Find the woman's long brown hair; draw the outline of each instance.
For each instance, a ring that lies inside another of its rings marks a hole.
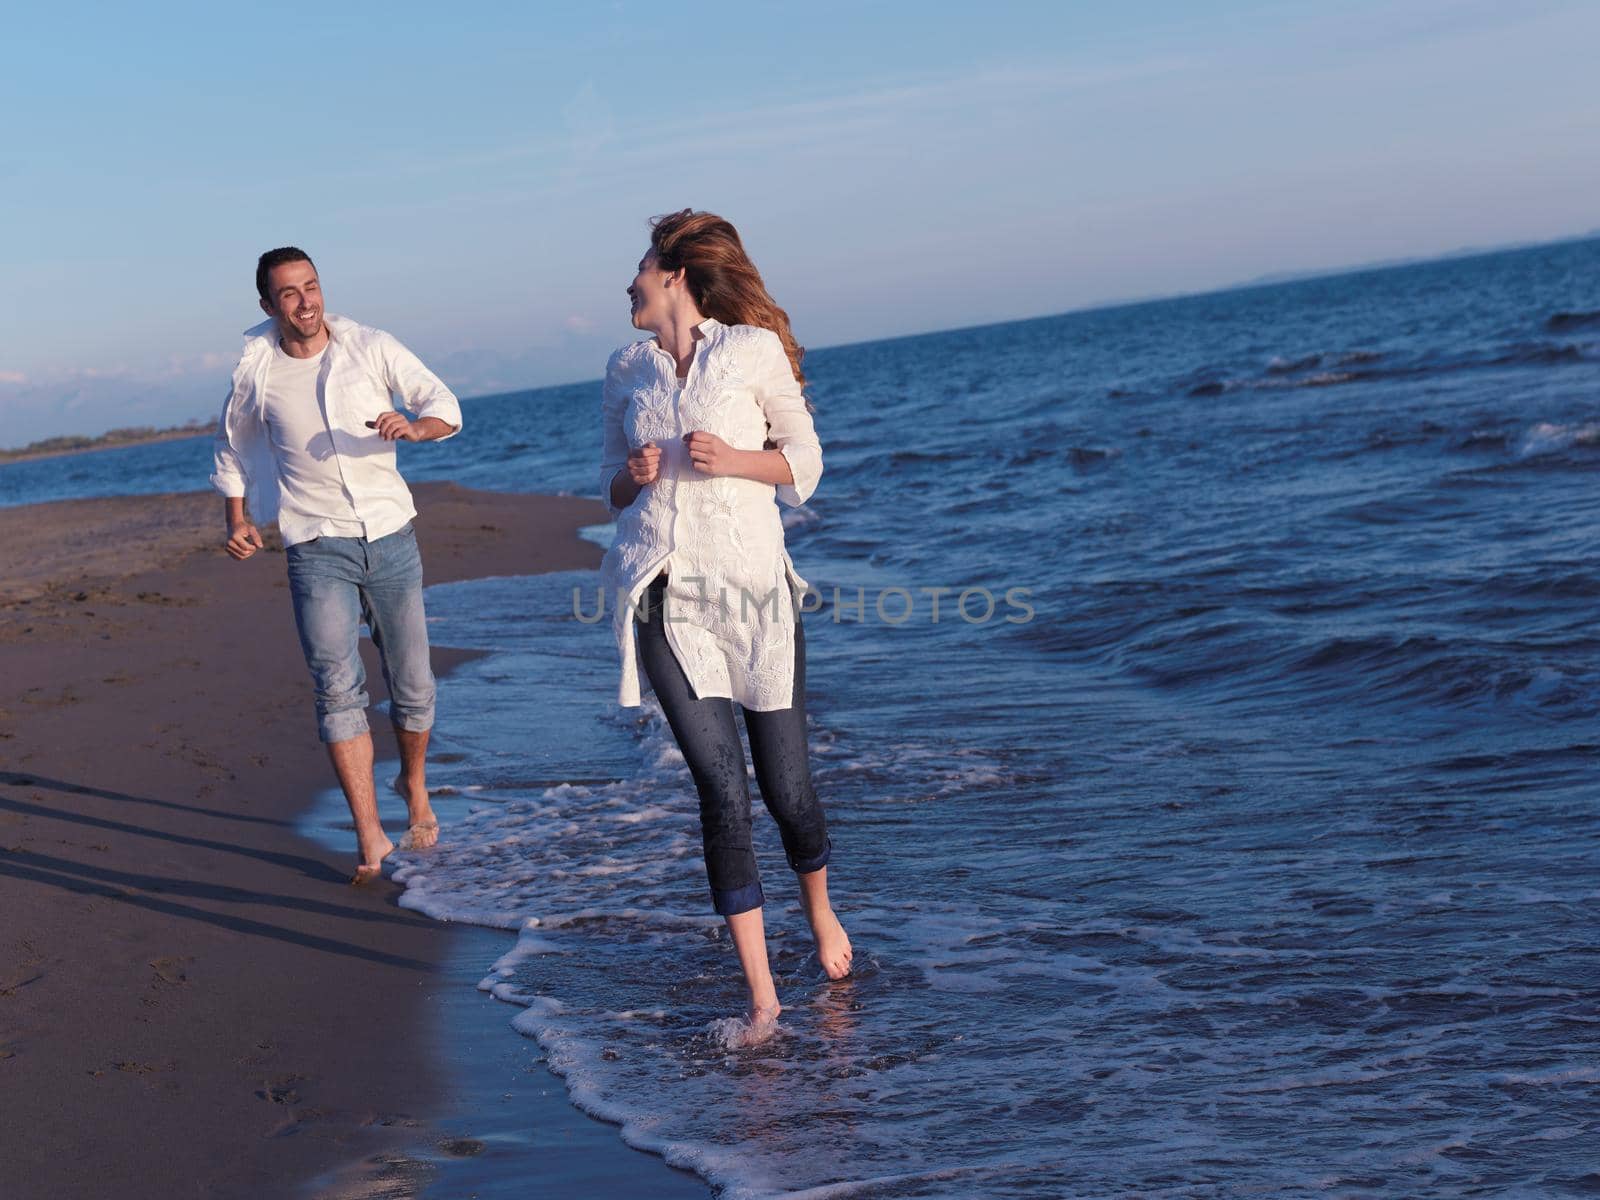
[[[796,343],[787,313],[770,296],[759,273],[749,257],[733,224],[714,214],[686,209],[652,219],[651,246],[663,271],[684,271],[686,284],[701,313],[724,324],[754,326],[770,330],[779,335],[796,380],[804,387],[807,382],[801,364],[805,350]]]

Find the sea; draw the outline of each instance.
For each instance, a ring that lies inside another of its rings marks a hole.
[[[507,932],[481,966],[482,1005],[504,1005],[504,1038],[534,1038],[576,1105],[726,1197],[1556,1197],[1600,1194],[1600,504],[1600,240],[1585,240],[814,351],[806,360],[826,467],[815,497],[784,515],[790,554],[806,580],[811,751],[835,846],[829,883],[856,950],[853,976],[829,983],[816,962],[772,821],[757,819],[769,935],[784,1010],[775,1036],[751,1046],[726,1032],[744,1002],[726,932],[708,906],[692,782],[657,709],[616,707],[617,657],[590,572],[490,578],[428,589],[435,641],[488,652],[446,679],[432,776],[446,829],[439,848],[396,860],[404,907]],[[514,492],[597,494],[598,382],[467,401],[465,436],[406,454],[408,475]],[[203,438],[0,467],[0,503],[204,487],[210,447]]]

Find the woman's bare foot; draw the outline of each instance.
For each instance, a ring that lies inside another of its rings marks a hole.
[[[807,913],[815,940],[818,960],[830,979],[837,980],[850,974],[853,951],[848,936],[831,908],[827,908],[815,913]]]
[[[362,885],[378,879],[382,873],[382,862],[395,848],[393,843],[380,829],[375,840],[371,841],[358,836],[359,863],[350,881],[351,885]]]
[[[802,905],[815,939],[818,959],[828,977],[833,980],[841,979],[850,973],[853,952],[849,939],[831,907],[828,894],[828,868],[824,866],[816,870],[796,875],[801,887]]]
[[[401,840],[400,849],[407,851],[427,849],[436,844],[439,836],[439,824],[433,812],[426,787],[421,784],[409,786],[403,777],[397,777],[393,782],[393,789],[406,801],[408,809],[408,830]]]
[[[752,1000],[744,1018],[730,1017],[712,1021],[707,1028],[714,1039],[727,1049],[738,1049],[762,1044],[774,1036],[778,1029],[777,1021],[782,1008],[774,994],[769,1004],[759,1004]]]
[[[758,1002],[753,996],[747,1008],[746,1020],[753,1032],[774,1026],[782,1009],[774,991],[770,996]]]
[[[752,1006],[747,1012],[744,1029],[739,1030],[734,1040],[740,1046],[753,1046],[761,1044],[772,1038],[777,1031],[778,1017],[781,1011],[781,1005],[774,999],[770,1006],[762,1007]]]

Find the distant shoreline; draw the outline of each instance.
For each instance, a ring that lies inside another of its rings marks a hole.
[[[163,429],[117,429],[95,437],[79,436],[63,436],[38,441],[17,449],[0,449],[0,465],[13,462],[56,457],[215,434],[216,421],[205,421]]]

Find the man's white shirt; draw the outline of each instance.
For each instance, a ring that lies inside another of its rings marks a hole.
[[[282,353],[275,323],[269,320],[248,330],[215,441],[213,484],[224,496],[246,498],[252,519],[260,525],[277,519],[286,546],[321,536],[365,536],[371,541],[399,530],[417,514],[410,493],[397,468],[395,445],[365,425],[393,407],[392,396],[415,418],[436,417],[459,431],[463,418],[455,395],[392,335],[331,314],[324,317],[331,339],[312,369]]]

